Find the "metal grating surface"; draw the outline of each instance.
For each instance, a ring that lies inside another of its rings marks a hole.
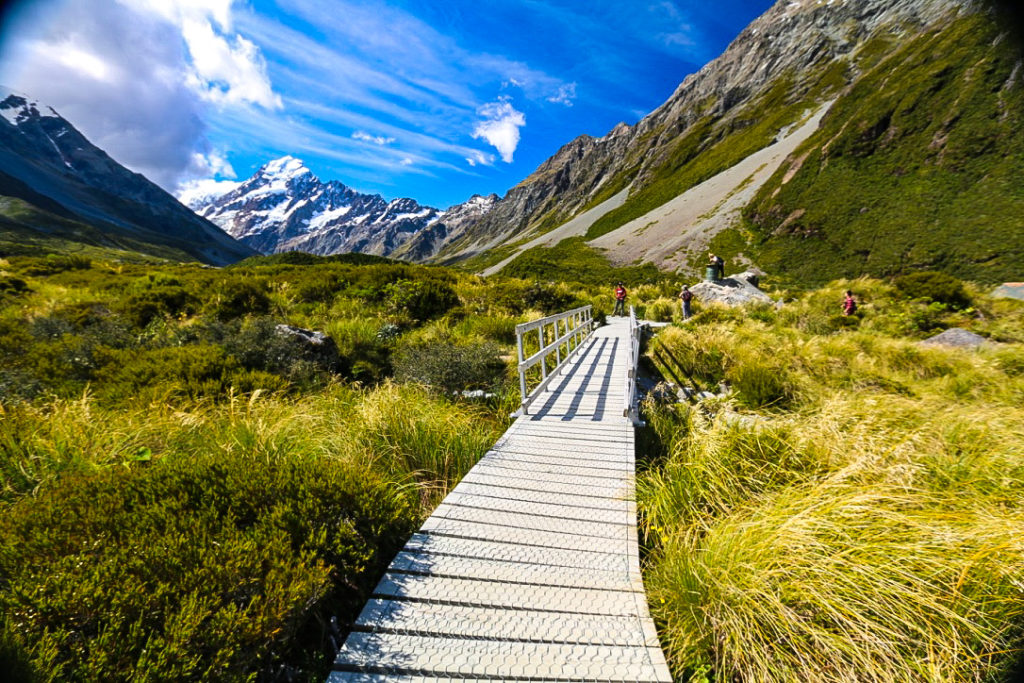
[[[627,319],[609,318],[610,324],[596,331],[591,342],[531,405],[530,415],[520,417],[440,505],[394,560],[337,656],[330,683],[393,681],[672,681],[648,613],[639,565],[634,497],[634,430],[623,410],[629,347]]]

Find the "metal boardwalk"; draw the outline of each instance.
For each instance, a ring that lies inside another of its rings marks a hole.
[[[630,344],[629,319],[610,318],[534,399],[528,415],[521,416],[440,505],[392,562],[340,651],[328,680],[332,683],[391,681],[671,681],[647,606],[639,565],[634,494],[634,426],[622,413],[629,386]]]

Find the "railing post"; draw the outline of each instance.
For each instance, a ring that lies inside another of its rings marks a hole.
[[[560,321],[556,319],[554,325],[554,340],[556,343],[555,351],[556,355],[556,368],[561,365],[561,342],[557,341],[560,339]]]
[[[526,377],[525,379],[526,370],[522,369],[522,365],[524,360],[524,351],[523,338],[520,332],[517,330],[517,344],[519,376],[521,395],[521,408],[523,415],[527,414],[527,409],[528,405],[526,389]]]
[[[544,324],[541,324],[538,329],[540,345],[540,349],[543,350],[545,346]],[[546,356],[542,358],[540,364],[542,372],[542,380],[547,378]]]

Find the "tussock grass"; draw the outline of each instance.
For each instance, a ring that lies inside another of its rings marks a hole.
[[[896,298],[877,282],[860,282],[871,295],[856,329],[808,325],[809,316],[837,299],[817,291],[800,298],[769,321],[722,312],[701,325],[665,329],[659,341],[702,382],[732,381],[735,394],[697,408],[648,406],[649,422],[661,438],[664,455],[637,479],[641,529],[649,552],[645,580],[662,639],[677,676],[720,681],[1002,681],[1024,657],[1024,406],[1020,373],[1024,349],[1017,343],[976,351],[922,347],[914,340],[895,336],[892,322],[922,304]],[[743,376],[746,371],[781,378],[784,401],[764,403]],[[1018,333],[1013,311],[1006,317],[976,321],[976,325]],[[975,303],[992,311],[993,302],[982,299]],[[834,283],[827,290],[842,290],[848,283]]]

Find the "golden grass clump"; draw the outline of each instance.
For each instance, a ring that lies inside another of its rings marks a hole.
[[[734,395],[693,408],[648,406],[649,422],[661,440],[663,453],[637,478],[641,529],[648,551],[645,580],[664,646],[677,677],[724,681],[1004,681],[1024,660],[1024,387],[1024,350],[1015,344],[975,351],[922,347],[915,341],[872,331],[868,315],[858,330],[811,333],[799,324],[819,303],[815,294],[796,303],[797,314],[780,313],[778,321],[735,319],[666,330],[659,340],[700,383],[733,379]],[[746,365],[773,366],[786,382],[786,402],[756,405],[736,370]],[[877,308],[893,306],[879,293]]]

